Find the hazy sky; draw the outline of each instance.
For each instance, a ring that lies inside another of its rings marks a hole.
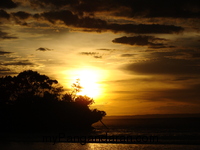
[[[87,94],[96,100],[94,107],[106,111],[108,115],[164,114],[169,113],[200,113],[200,1],[194,0],[169,0],[165,1],[157,0],[0,0],[0,76],[11,75],[17,75],[19,72],[30,69],[58,80],[65,88],[69,88],[76,79],[80,78],[82,86],[85,87],[82,94]]]

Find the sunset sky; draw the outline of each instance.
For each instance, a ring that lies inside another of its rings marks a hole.
[[[62,86],[67,89],[79,78],[81,84],[84,88],[82,93],[95,98],[96,103],[92,107],[106,111],[108,115],[132,115],[155,114],[192,113],[200,113],[200,1],[194,0],[169,0],[165,1],[157,0],[0,0],[0,76],[15,75],[22,71],[30,69],[46,75],[53,79],[57,79]]]

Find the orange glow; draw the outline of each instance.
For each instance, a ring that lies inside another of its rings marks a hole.
[[[98,82],[101,82],[103,78],[105,78],[104,74],[102,70],[100,70],[93,68],[85,68],[87,69],[82,69],[72,70],[67,73],[68,72],[64,73],[70,75],[71,79],[70,80],[71,83],[75,83],[76,81],[76,79],[80,79],[80,84],[82,87],[82,88],[81,92],[77,93],[79,95],[86,95],[90,97],[95,99],[98,98],[98,99],[102,96],[103,92],[104,89],[102,88],[100,83]]]

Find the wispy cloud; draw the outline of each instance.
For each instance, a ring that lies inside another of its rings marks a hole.
[[[100,53],[94,52],[81,52],[78,54],[85,55],[92,55],[90,56],[98,55]]]
[[[0,39],[17,39],[18,37],[8,34],[10,33],[4,32],[0,30]]]
[[[101,48],[103,49],[98,49],[96,50],[103,51],[115,51],[115,49],[111,49]]]
[[[48,51],[52,51],[54,49],[44,48],[46,47],[41,47],[35,50],[38,51],[44,51],[42,52]]]
[[[17,72],[11,70],[11,69],[4,67],[0,67],[0,77],[3,76],[10,75],[17,74]]]
[[[5,55],[12,54],[14,52],[10,52],[2,51],[0,49],[0,55]]]
[[[121,57],[132,57],[138,54],[122,54]]]
[[[163,48],[169,48],[172,46],[167,46],[164,42],[168,41],[167,39],[161,38],[157,38],[153,36],[136,36],[130,37],[122,36],[124,37],[117,38],[112,41],[114,43],[128,44],[131,45],[144,46],[148,46],[150,48],[156,49],[160,48],[158,49]]]
[[[31,62],[28,60],[24,60],[20,61],[14,61],[10,62],[2,63],[2,65],[7,66],[12,66],[10,65],[19,66],[35,66],[36,64],[32,62]]]
[[[150,58],[150,60],[142,61],[140,61],[133,63],[128,64],[123,67],[123,69],[129,72],[141,74],[149,74],[168,75],[198,75],[200,72],[200,66],[199,68],[200,59],[184,59],[184,57],[180,58],[175,56],[175,53],[169,52],[155,52],[157,53],[152,53],[149,58]],[[178,52],[177,55],[179,55]]]
[[[78,54],[89,56],[93,56],[94,58],[101,59],[102,58],[102,54],[101,56],[98,52],[81,52]]]

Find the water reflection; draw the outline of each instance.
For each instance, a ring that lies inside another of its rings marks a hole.
[[[81,150],[79,149],[86,150],[108,150],[112,149],[119,150],[123,149],[130,150],[162,150],[160,149],[180,150],[184,149],[185,150],[198,150],[200,149],[200,145],[176,145],[170,144],[172,145],[167,145],[157,144],[159,145],[153,144],[116,144],[92,143],[88,143],[84,145],[82,145],[79,143],[56,143],[54,146],[52,143],[34,142],[25,142],[27,143],[21,142],[10,142],[2,143],[1,141],[0,145],[0,149],[7,150],[19,149],[22,150],[33,150],[37,149],[48,150]]]

